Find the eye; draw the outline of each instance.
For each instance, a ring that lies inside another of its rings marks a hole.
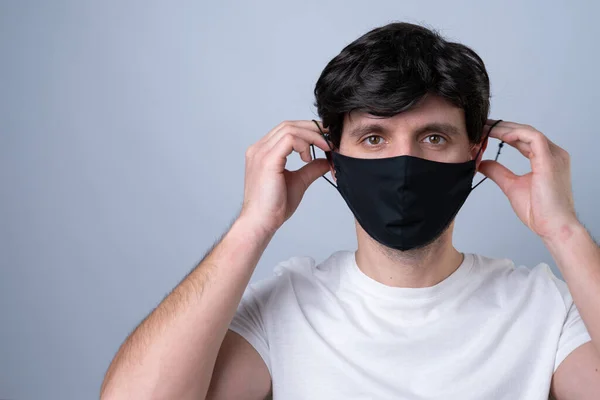
[[[365,141],[371,146],[376,146],[382,144],[383,140],[382,136],[372,135],[367,137],[362,141],[365,142]]]
[[[440,135],[435,134],[427,136],[424,140],[429,144],[434,145],[439,145],[444,144],[446,143],[446,139]]]

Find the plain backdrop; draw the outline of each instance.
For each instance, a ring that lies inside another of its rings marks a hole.
[[[592,233],[600,234],[598,160],[599,130],[598,113],[600,82],[598,76],[599,3],[590,1],[274,1],[3,1],[0,10],[0,399],[97,399],[104,372],[124,338],[194,266],[235,217],[242,201],[245,149],[283,120],[316,118],[312,89],[323,68],[343,47],[372,28],[394,21],[421,23],[438,30],[448,38],[471,46],[485,61],[492,81],[492,117],[533,125],[571,153],[574,192],[579,216]],[[339,194],[322,178],[310,188],[296,214],[282,227],[262,257],[252,281],[270,276],[276,263],[294,255],[309,255],[320,261],[336,250],[356,248],[353,218]],[[503,193],[489,180],[473,193],[458,216],[454,241],[459,250],[509,258],[530,267],[545,261],[559,274],[543,244],[517,219]],[[516,150],[505,148],[500,160],[518,173],[528,172],[528,163]],[[291,169],[303,165],[297,154],[290,157]],[[498,142],[492,141],[484,157],[493,157]]]

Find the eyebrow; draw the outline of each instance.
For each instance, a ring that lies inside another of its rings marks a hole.
[[[460,131],[457,127],[449,123],[433,122],[432,123],[428,123],[417,128],[414,133],[418,135],[431,132],[438,132],[450,135],[459,135]],[[387,132],[388,128],[384,124],[374,123],[367,123],[365,124],[361,124],[351,129],[349,133],[349,137],[357,138],[369,133],[377,133],[381,134]]]

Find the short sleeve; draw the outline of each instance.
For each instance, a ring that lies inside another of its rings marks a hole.
[[[574,303],[572,302],[563,325],[562,331],[560,336],[555,361],[554,370],[555,372],[560,364],[570,353],[583,344],[592,340],[584,324]]]
[[[239,334],[251,344],[259,354],[265,363],[270,373],[271,368],[268,337],[263,313],[265,297],[268,296],[267,291],[270,285],[266,281],[262,281],[255,284],[250,284],[245,291],[233,319],[230,324],[229,329]]]
[[[548,268],[553,280],[563,299],[565,305],[566,313],[556,352],[554,368],[554,373],[558,367],[570,353],[580,346],[590,341],[591,338],[574,302],[570,292],[566,283],[558,277]]]

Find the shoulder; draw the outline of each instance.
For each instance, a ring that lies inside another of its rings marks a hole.
[[[553,297],[561,302],[568,308],[569,304],[572,300],[568,289],[565,282],[559,278],[548,264],[542,262],[532,266],[518,265],[513,261],[507,258],[492,258],[474,254],[474,273],[483,287],[490,288],[505,292],[507,296],[515,296],[526,293],[545,294]]]
[[[339,285],[341,267],[346,263],[353,253],[349,251],[339,251],[332,254],[323,261],[318,263],[312,256],[296,256],[280,262],[274,267],[272,276],[250,284],[246,290],[245,297],[251,296],[264,307],[274,303],[279,305],[292,297],[296,300],[300,297],[307,297],[317,294],[321,288]]]

